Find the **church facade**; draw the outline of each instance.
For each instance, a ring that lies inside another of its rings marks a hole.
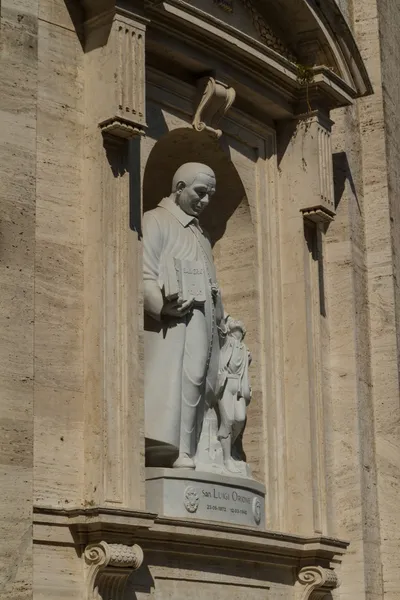
[[[0,0],[1,87],[0,104],[1,199],[0,203],[1,343],[0,380],[0,597],[5,600],[121,600],[242,599],[298,600],[398,600],[400,589],[400,406],[399,399],[400,287],[400,84],[400,8],[391,0]],[[227,314],[243,320],[252,360],[248,368],[251,390],[242,445],[258,497],[247,499],[246,484],[228,494],[214,472],[202,488],[184,473],[159,486],[151,479],[145,418],[144,367],[143,215],[169,194],[174,173],[186,162],[206,164],[215,175],[215,193],[200,222],[209,235],[217,277]],[[172,487],[180,476],[186,487],[182,496]]]

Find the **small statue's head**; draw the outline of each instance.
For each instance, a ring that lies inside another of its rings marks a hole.
[[[246,334],[246,329],[244,325],[241,321],[233,319],[232,317],[228,317],[226,323],[227,330],[228,334],[233,336],[241,342],[244,338]]]
[[[192,216],[198,217],[208,205],[211,198],[215,192],[216,184],[216,180],[215,175],[211,168],[201,163],[184,163],[176,172],[173,178],[172,187],[172,193],[175,197],[176,202],[184,212]]]

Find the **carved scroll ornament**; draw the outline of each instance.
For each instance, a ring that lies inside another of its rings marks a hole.
[[[218,138],[222,136],[222,131],[216,127],[234,102],[236,94],[235,90],[227,85],[211,77],[205,77],[200,79],[198,83],[199,97],[200,99],[196,108],[192,124],[193,128],[197,131],[201,131],[206,130],[213,134]]]
[[[340,585],[336,572],[334,570],[325,568],[318,566],[311,566],[309,567],[304,567],[297,573],[296,592],[295,600],[321,600],[332,590],[336,588]]]
[[[132,571],[139,569],[143,561],[143,551],[139,545],[128,546],[120,544],[109,544],[103,541],[97,544],[91,544],[87,546],[84,552],[84,559],[88,569],[86,591],[87,589],[86,600],[103,600],[103,594],[106,599],[111,592],[113,600],[117,600],[123,597],[123,592],[128,578]]]

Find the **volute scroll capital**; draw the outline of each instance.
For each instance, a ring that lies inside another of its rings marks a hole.
[[[321,600],[331,591],[339,587],[340,583],[337,574],[333,569],[325,568],[318,566],[308,566],[301,568],[297,575],[297,581],[295,585],[296,592],[295,599],[298,600]]]
[[[87,569],[86,600],[102,600],[103,596],[102,594],[112,588],[117,594],[114,600],[118,600],[118,590],[122,593],[126,583],[132,571],[139,569],[143,562],[144,557],[142,548],[138,545],[128,546],[121,544],[109,544],[102,540],[101,542],[88,545],[84,551],[83,556]]]

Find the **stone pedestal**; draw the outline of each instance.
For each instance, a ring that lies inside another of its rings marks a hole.
[[[265,528],[265,486],[253,480],[236,477],[223,476],[183,469],[146,468],[146,503],[149,511],[168,517],[188,517],[195,519],[228,523],[247,526],[262,530]]]

